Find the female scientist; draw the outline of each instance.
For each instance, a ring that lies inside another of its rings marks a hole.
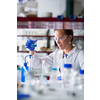
[[[78,47],[76,46],[72,43],[73,39],[73,31],[71,30],[61,30],[57,29],[54,31],[55,35],[54,40],[55,40],[59,48],[59,49],[56,50],[52,53],[45,57],[38,57],[34,49],[36,48],[34,46],[33,49],[30,45],[30,43],[34,40],[29,39],[29,41],[28,39],[25,46],[30,50],[30,54],[32,55],[31,63],[32,61],[32,67],[37,67],[39,68],[43,66],[43,65],[47,67],[52,67],[50,66],[58,68],[59,66],[59,68],[63,67],[62,63],[64,56],[64,54],[68,54],[67,59],[67,61],[72,63],[72,68],[76,70],[80,69],[84,69],[84,51],[80,49],[76,48]],[[34,43],[36,42],[35,40]]]

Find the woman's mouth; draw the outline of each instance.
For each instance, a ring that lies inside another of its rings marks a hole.
[[[60,47],[63,45],[58,45]]]

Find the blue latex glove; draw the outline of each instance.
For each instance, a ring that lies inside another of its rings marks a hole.
[[[31,39],[28,39],[25,45],[26,48],[28,48],[30,51],[33,51],[35,49],[36,45],[34,45],[36,41],[37,42],[37,40],[31,40]],[[33,46],[34,45],[34,46]]]

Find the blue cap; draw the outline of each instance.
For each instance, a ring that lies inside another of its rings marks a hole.
[[[59,15],[58,14],[57,19],[61,21],[62,19],[63,21],[64,16],[63,15]]]
[[[17,70],[20,70],[19,66],[18,68],[17,66]]]
[[[80,68],[79,72],[80,74],[84,74],[84,70],[81,70]]]
[[[18,0],[20,2],[24,0]]]
[[[53,68],[52,66],[51,70],[57,70],[57,68]]]
[[[67,68],[72,68],[72,64],[64,64],[64,67]]]
[[[43,79],[44,78],[47,76],[43,75]]]
[[[61,76],[59,76],[58,75],[57,80],[61,80]]]
[[[67,58],[68,54],[64,54],[65,58]]]
[[[27,63],[24,63],[24,66],[27,66]]]
[[[71,21],[72,21],[76,20],[77,16],[75,15],[70,15],[69,17]]]

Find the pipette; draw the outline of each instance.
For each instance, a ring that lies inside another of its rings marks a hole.
[[[45,60],[43,60],[42,67],[42,77],[45,76]]]

